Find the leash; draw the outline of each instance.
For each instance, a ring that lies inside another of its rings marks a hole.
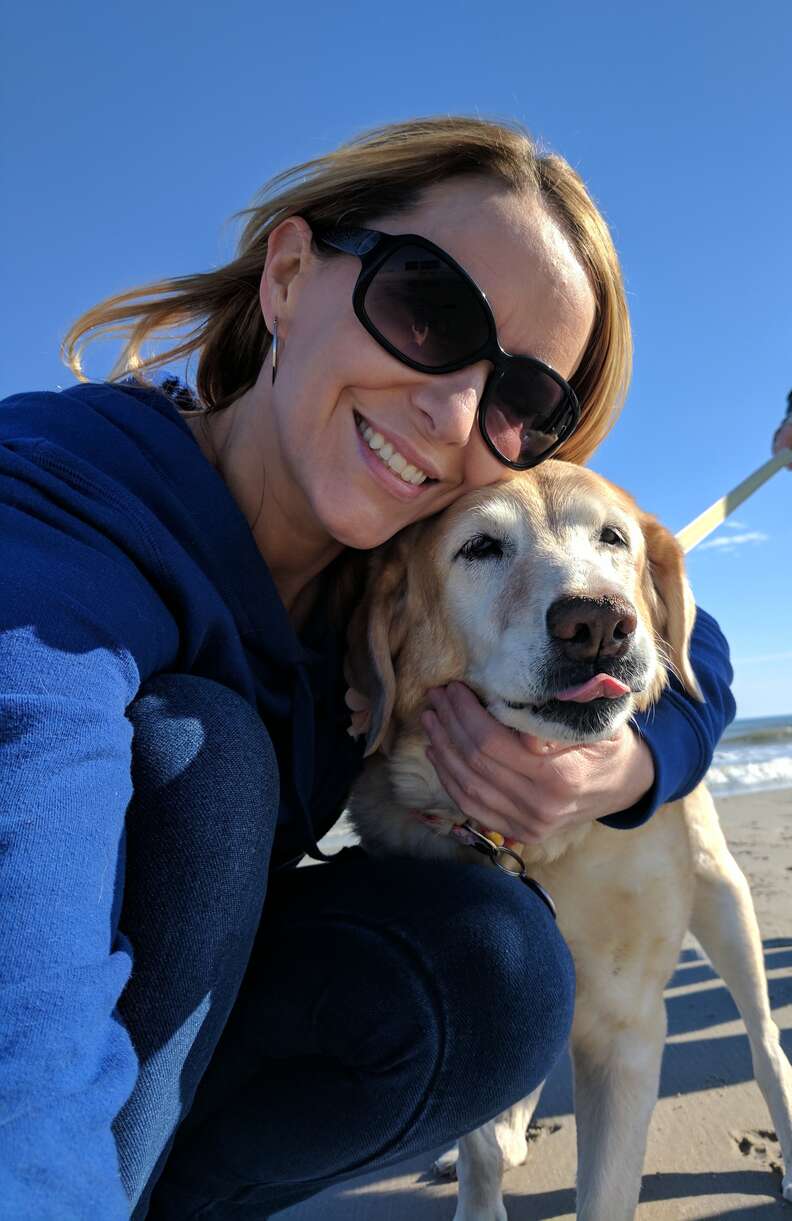
[[[450,818],[414,809],[410,812],[437,834],[446,835],[488,857],[491,863],[514,879],[521,882],[534,892],[546,906],[553,918],[557,919],[556,907],[551,896],[539,882],[529,876],[523,858],[511,847],[500,833],[492,830],[482,831],[470,820],[454,824]]]
[[[501,870],[529,887],[542,901],[550,912],[553,918],[557,919],[556,907],[550,894],[534,879],[528,876],[525,863],[520,855],[513,849],[507,846],[500,833],[490,831],[486,834],[477,829],[470,821],[453,826],[450,834],[461,842],[470,846],[490,859],[491,863]],[[501,858],[516,864],[516,870],[503,862]]]
[[[710,506],[677,533],[676,537],[686,554],[700,543],[721,524],[746,500],[783,467],[792,463],[792,449],[786,448],[775,455],[761,466],[729,492]]]

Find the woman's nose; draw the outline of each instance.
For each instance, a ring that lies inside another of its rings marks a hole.
[[[482,361],[452,373],[427,376],[412,392],[411,399],[414,406],[420,412],[426,434],[437,442],[462,446],[467,444],[476,421],[476,415],[491,367],[488,362]]]

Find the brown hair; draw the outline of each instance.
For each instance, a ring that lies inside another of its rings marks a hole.
[[[596,321],[578,369],[571,380],[582,406],[581,423],[556,456],[572,461],[584,462],[608,432],[625,397],[631,369],[630,327],[618,259],[607,226],[578,175],[560,156],[541,154],[530,137],[520,126],[464,117],[414,119],[368,131],[331,152],[278,175],[263,187],[257,202],[239,215],[247,217],[234,260],[217,270],[158,281],[109,298],[84,313],[67,332],[62,345],[63,358],[77,378],[85,381],[80,356],[84,345],[100,335],[119,334],[126,340],[110,378],[131,373],[143,380],[146,371],[199,352],[196,385],[199,402],[210,412],[226,407],[255,383],[272,341],[260,310],[259,289],[270,232],[289,215],[301,215],[312,228],[371,223],[376,218],[412,208],[428,186],[451,177],[473,174],[489,176],[517,192],[537,192],[569,238],[589,276],[596,302]],[[166,331],[175,342],[161,352],[144,357],[140,350],[147,340]]]

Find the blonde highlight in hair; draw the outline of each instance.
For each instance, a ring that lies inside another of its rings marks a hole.
[[[583,463],[614,423],[628,387],[631,365],[630,327],[619,263],[608,228],[576,172],[559,156],[541,154],[531,137],[519,126],[466,117],[413,119],[368,131],[328,153],[278,175],[265,185],[254,204],[239,215],[246,218],[234,260],[217,270],[160,281],[111,297],[84,313],[66,333],[61,356],[78,379],[85,380],[81,358],[84,347],[98,337],[116,335],[125,340],[110,380],[131,374],[144,381],[146,372],[198,353],[196,388],[200,402],[208,412],[225,408],[255,383],[272,343],[258,301],[270,232],[288,216],[301,215],[312,229],[364,224],[411,209],[430,186],[456,176],[488,176],[515,192],[537,194],[567,236],[589,276],[596,303],[595,322],[578,370],[571,379],[582,406],[581,423],[556,456]],[[142,346],[155,337],[161,341],[178,333],[170,347],[146,357]]]

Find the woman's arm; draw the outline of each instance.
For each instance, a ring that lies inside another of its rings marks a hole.
[[[515,733],[496,722],[462,683],[431,692],[431,710],[423,718],[431,743],[429,755],[443,784],[462,811],[482,825],[522,842],[537,842],[565,825],[600,819],[604,824],[622,829],[639,826],[661,805],[691,791],[707,772],[717,740],[736,713],[730,686],[732,675],[727,643],[713,618],[699,610],[691,642],[691,661],[707,701],[703,705],[689,696],[673,681],[652,711],[636,719],[636,729],[625,727],[613,739],[577,747],[550,745],[528,734]]]
[[[653,785],[637,803],[601,820],[607,825],[623,829],[641,825],[662,805],[685,796],[695,788],[709,769],[715,748],[724,731],[734,718],[737,709],[730,687],[733,677],[728,645],[715,619],[699,608],[692,635],[690,649],[691,661],[705,699],[703,704],[689,696],[674,678],[654,709],[635,718],[637,732],[650,750],[654,765]]]
[[[138,570],[85,522],[30,480],[36,468],[24,455],[24,442],[0,448],[0,562],[4,576],[0,613],[0,1027],[4,1036],[0,1064],[0,1195],[4,1216],[127,1218],[130,1209],[121,1182],[111,1124],[133,1088],[137,1067],[134,1049],[114,1010],[131,969],[131,948],[117,929],[123,878],[121,850],[125,812],[130,796],[131,727],[124,714],[137,689],[141,667],[153,667],[174,626]]]

